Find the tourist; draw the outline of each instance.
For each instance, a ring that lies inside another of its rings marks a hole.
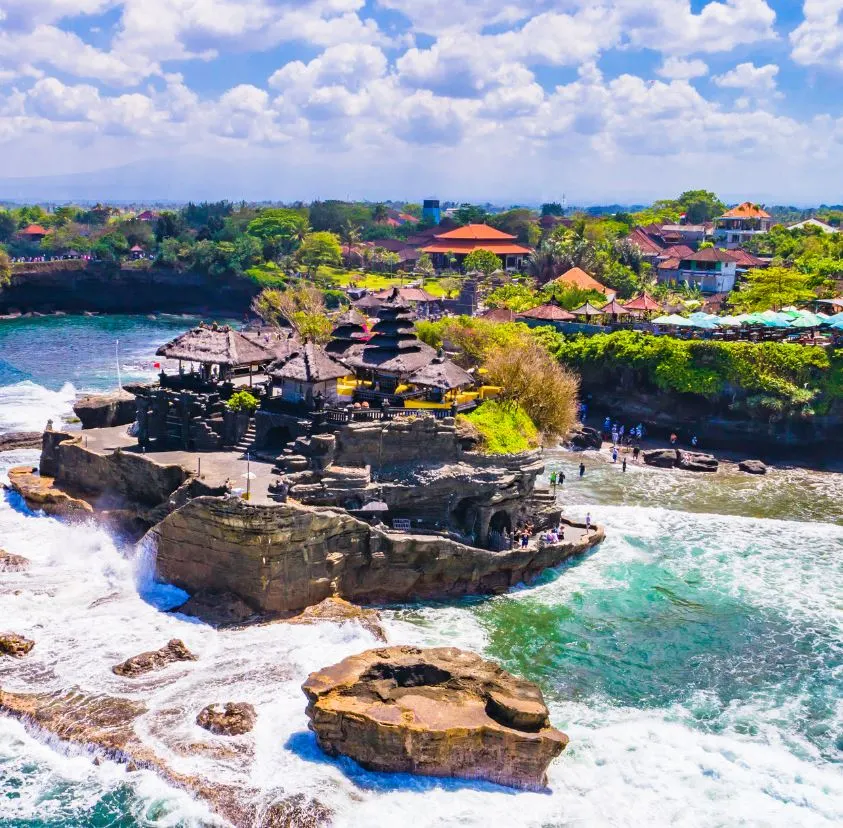
[[[675,433],[671,433],[670,438],[670,445],[675,446],[677,442],[677,436]]]
[[[527,547],[529,542],[529,537],[528,535],[525,531],[521,536],[521,545],[522,549]]]
[[[611,436],[612,446],[616,446],[618,442],[618,437],[619,435],[616,427],[612,429]]]
[[[627,467],[627,461],[626,457],[623,458],[622,467],[622,471],[626,473]]]
[[[586,516],[585,521],[586,531],[586,535],[590,534],[591,528],[591,516],[589,511]]]
[[[617,463],[618,455],[618,450],[617,446],[613,446],[612,453],[612,461],[613,463]]]
[[[557,481],[557,474],[554,470],[550,474],[549,482],[552,487],[554,492],[556,491]]]
[[[579,477],[581,478],[584,476],[585,472],[585,466],[583,462],[581,462],[579,468]]]
[[[608,440],[611,433],[611,419],[607,416],[604,421],[603,426],[603,438]]]
[[[696,448],[698,443],[697,437],[695,434],[692,436],[691,443],[692,447]]]
[[[557,478],[558,483],[561,487],[564,483],[565,477],[565,472],[560,470],[558,473]]]
[[[638,463],[640,451],[640,446],[636,444],[633,449],[633,461],[634,463]]]

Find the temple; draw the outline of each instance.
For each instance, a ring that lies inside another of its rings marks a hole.
[[[522,260],[531,253],[530,249],[517,243],[517,237],[484,224],[469,224],[436,235],[431,243],[422,248],[422,252],[429,254],[434,265],[438,269],[451,267],[455,265],[462,268],[466,257],[471,253],[481,249],[493,252],[500,258],[503,269],[520,267]]]

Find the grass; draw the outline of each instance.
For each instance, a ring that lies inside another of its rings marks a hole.
[[[263,288],[283,288],[286,284],[286,279],[284,274],[274,262],[269,262],[247,269],[244,274]]]
[[[490,454],[514,454],[538,447],[540,443],[538,431],[529,416],[519,407],[506,406],[489,399],[468,415],[461,415],[477,429],[480,434],[483,451]]]

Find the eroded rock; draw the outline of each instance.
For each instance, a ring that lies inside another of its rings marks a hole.
[[[316,800],[307,798],[304,794],[295,794],[270,806],[260,817],[258,823],[258,828],[322,828],[331,824],[333,815],[332,811],[324,805]]]
[[[173,612],[195,617],[212,626],[217,627],[237,626],[256,619],[257,613],[253,608],[233,592],[208,589],[200,589],[183,604],[175,608]]]
[[[601,433],[596,429],[586,426],[580,426],[577,430],[572,433],[569,438],[569,443],[573,448],[582,450],[593,449],[599,450],[602,446],[603,441]]]
[[[127,425],[135,421],[136,413],[136,407],[135,396],[124,390],[118,392],[86,395],[75,402],[73,408],[74,412],[81,422],[83,429],[99,428],[123,425]]]
[[[337,623],[356,621],[380,641],[386,642],[386,634],[380,623],[380,616],[376,610],[362,608],[339,597],[333,596],[324,600],[318,604],[307,608],[297,615],[288,619],[288,623],[301,624],[311,624],[326,621]]]
[[[190,652],[180,639],[172,639],[168,644],[158,650],[145,652],[130,658],[120,664],[114,666],[112,670],[115,674],[125,677],[136,677],[143,674],[161,669],[172,663],[183,661],[195,661],[196,657]]]
[[[7,633],[5,634],[0,634],[0,655],[5,655],[17,658],[22,657],[30,652],[34,646],[36,642],[14,633]]]
[[[748,459],[738,463],[738,469],[746,473],[758,475],[765,475],[768,470],[766,464],[759,460]]]
[[[675,449],[655,449],[642,451],[642,457],[645,464],[661,468],[675,468],[677,458]]]
[[[517,788],[541,789],[547,785],[546,769],[551,760],[563,752],[569,737],[550,726],[548,711],[537,685],[514,676],[477,655],[454,648],[423,649],[402,646],[369,650],[311,674],[302,687],[308,700],[307,713],[321,749],[332,756],[347,755],[370,770],[486,780]]]
[[[247,703],[237,703],[229,702],[224,705],[220,704],[212,704],[205,707],[197,716],[196,723],[213,734],[231,736],[241,735],[252,731],[256,721],[256,713],[254,707]]]
[[[0,435],[0,452],[11,451],[16,450],[41,448],[42,438],[41,432],[12,432]]]
[[[87,518],[93,515],[93,507],[86,500],[73,496],[62,489],[56,487],[53,477],[39,475],[37,470],[30,467],[23,466],[10,469],[7,473],[10,488],[21,495],[30,509],[43,510],[45,514],[62,517],[79,518]]]
[[[30,562],[27,558],[17,555],[12,554],[1,548],[0,549],[0,572],[17,572],[22,571],[28,568]]]
[[[713,455],[704,453],[677,450],[676,455],[676,467],[688,471],[713,473],[717,471],[719,466],[719,462]]]

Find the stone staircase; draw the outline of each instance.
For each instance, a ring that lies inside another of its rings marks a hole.
[[[247,429],[243,436],[233,447],[234,450],[244,455],[248,451],[254,453],[254,444],[256,429],[253,417],[249,422]]]

